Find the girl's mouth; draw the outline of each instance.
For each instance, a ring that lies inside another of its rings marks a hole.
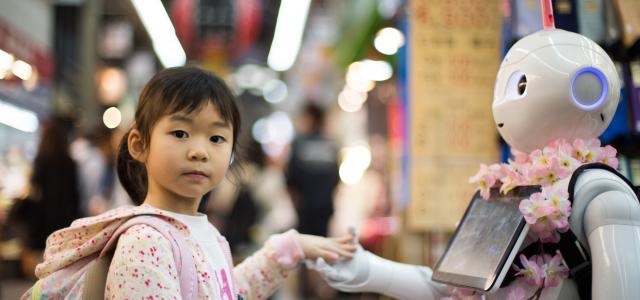
[[[203,172],[199,171],[191,171],[184,173],[184,175],[191,179],[196,180],[202,180],[209,177],[208,175]]]

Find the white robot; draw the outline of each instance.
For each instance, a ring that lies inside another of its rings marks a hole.
[[[607,55],[596,43],[581,35],[553,28],[547,28],[519,40],[508,52],[501,65],[496,79],[493,104],[493,115],[499,132],[511,147],[526,152],[538,149],[559,138],[568,140],[596,138],[608,127],[619,101],[620,83],[615,66]],[[573,191],[573,211],[569,220],[570,228],[590,256],[592,268],[591,295],[592,299],[640,299],[640,205],[632,187],[612,171],[601,169],[589,169],[578,175]],[[449,295],[451,288],[432,280],[432,270],[428,267],[397,263],[377,256],[360,248],[353,259],[332,265],[319,261],[314,266],[323,274],[330,285],[339,290],[350,292],[374,292],[400,299],[438,299]],[[571,279],[565,279],[559,286],[543,289],[540,299],[578,299],[577,284]],[[488,299],[506,299],[505,287],[482,296]],[[517,280],[510,284],[520,284]]]

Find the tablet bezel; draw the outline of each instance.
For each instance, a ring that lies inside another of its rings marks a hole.
[[[432,278],[435,281],[442,283],[476,290],[484,293],[496,291],[500,286],[518,252],[523,241],[528,233],[528,226],[523,215],[519,222],[514,235],[510,238],[508,250],[503,253],[497,269],[493,271],[491,275],[486,278],[454,273],[445,272],[440,270],[441,264],[458,234],[461,226],[457,227],[453,236],[450,240],[445,251],[436,264]],[[501,198],[512,198],[517,197],[521,200],[528,199],[531,194],[542,191],[540,186],[518,186],[505,195],[501,194],[498,188],[492,188],[490,192],[490,200],[485,200],[481,198],[479,191],[475,193],[459,224],[463,224],[467,217],[474,201],[487,201],[490,203],[494,201],[501,201]]]

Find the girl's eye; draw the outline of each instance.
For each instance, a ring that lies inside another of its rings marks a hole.
[[[210,141],[216,144],[222,143],[223,142],[227,140],[224,137],[220,136],[215,135],[217,136],[212,136],[210,139]]]
[[[171,134],[175,137],[180,139],[187,138],[188,136],[188,135],[185,131],[181,130],[176,130],[171,132]]]

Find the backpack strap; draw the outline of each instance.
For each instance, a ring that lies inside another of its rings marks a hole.
[[[94,263],[87,272],[83,292],[83,299],[103,299],[106,283],[106,279],[111,261],[113,256],[114,249],[121,234],[131,227],[136,225],[143,224],[152,227],[160,233],[170,242],[177,270],[180,280],[180,286],[182,299],[193,299],[197,293],[197,288],[195,261],[189,250],[189,246],[183,235],[172,225],[159,217],[152,215],[140,215],[133,217],[121,224],[111,237],[103,249]],[[150,216],[146,218],[141,218],[138,216]]]

